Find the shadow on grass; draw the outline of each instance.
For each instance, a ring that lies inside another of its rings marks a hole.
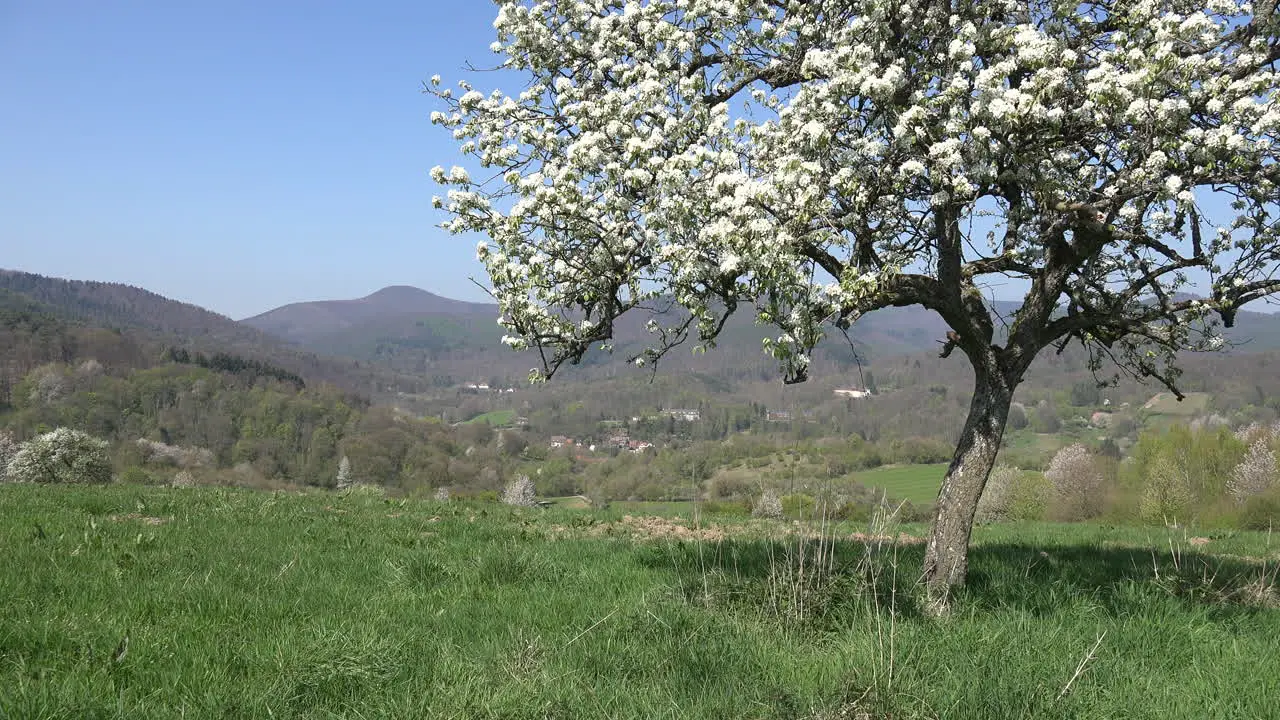
[[[1062,545],[1045,548],[1031,544],[1009,543],[978,546],[972,553],[968,581],[961,598],[977,607],[1013,607],[1044,616],[1060,613],[1064,604],[1083,603],[1098,607],[1115,617],[1149,610],[1160,601],[1203,607],[1207,613],[1230,615],[1250,613],[1275,601],[1275,570],[1241,559],[1190,551],[1143,548],[1111,548],[1086,545]]]
[[[957,595],[957,607],[963,610],[1011,609],[1046,617],[1085,607],[1118,616],[1146,613],[1170,603],[1185,610],[1195,608],[1221,619],[1255,612],[1278,601],[1276,567],[1264,567],[1245,560],[1187,551],[1064,545],[1046,547],[1035,543],[980,544],[971,550],[967,585]],[[906,617],[922,617],[920,578],[924,549],[922,545],[870,545],[853,541],[835,541],[834,554],[823,555],[817,542],[730,539],[716,543],[673,543],[644,546],[636,549],[636,560],[647,567],[675,572],[685,598],[697,604],[735,609],[752,609],[782,616],[798,614],[808,624],[841,623],[864,615],[873,606]]]

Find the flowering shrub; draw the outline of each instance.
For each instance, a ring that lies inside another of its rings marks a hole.
[[[1239,502],[1243,503],[1251,497],[1265,492],[1280,483],[1280,472],[1277,467],[1277,457],[1268,444],[1268,437],[1257,437],[1240,463],[1235,467],[1227,484],[1228,492]]]
[[[145,462],[152,463],[173,465],[182,468],[196,468],[208,466],[213,463],[214,457],[212,452],[208,449],[196,447],[181,447],[139,437],[136,444]]]
[[[501,497],[501,502],[508,505],[523,507],[531,507],[536,506],[535,486],[530,478],[526,475],[521,475],[506,485]]]
[[[778,495],[773,490],[765,490],[752,508],[752,516],[757,518],[780,519],[783,517],[783,505]]]
[[[1008,466],[1000,465],[993,469],[989,476],[986,486],[977,506],[976,522],[983,523],[1003,522],[1012,518],[1009,517],[1014,495],[1015,486],[1021,474],[1020,470]]]
[[[28,386],[27,401],[32,404],[49,404],[56,403],[64,397],[71,385],[67,377],[67,372],[64,368],[57,365],[45,365],[32,371],[26,379]]]
[[[112,480],[112,471],[107,452],[107,443],[80,431],[67,428],[57,428],[23,444],[8,464],[8,479],[17,482],[56,483],[106,483]]]
[[[1078,443],[1064,447],[1055,454],[1045,475],[1055,491],[1054,515],[1064,520],[1082,520],[1095,517],[1101,513],[1105,499],[1102,495],[1103,478],[1095,460],[1086,447]]]
[[[9,462],[18,450],[19,446],[12,433],[0,430],[0,482],[4,481],[7,477],[7,467]]]
[[[335,487],[339,490],[344,490],[349,488],[353,482],[351,476],[351,465],[348,457],[344,455],[340,458],[337,474],[335,480]]]

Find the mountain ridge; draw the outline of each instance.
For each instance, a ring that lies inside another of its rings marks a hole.
[[[274,363],[307,379],[327,382],[374,397],[452,388],[476,379],[515,383],[540,363],[534,352],[515,353],[502,345],[496,304],[456,300],[408,285],[391,285],[359,298],[291,303],[241,321],[126,284],[52,278],[11,270],[0,270],[0,289],[56,309],[64,316],[100,327],[129,329],[149,335],[157,343],[210,352],[227,352]],[[851,344],[836,333],[813,352],[814,377],[840,377],[868,363],[876,366],[893,357],[935,353],[948,328],[938,315],[921,307],[883,309],[861,318],[850,331]],[[678,352],[666,356],[661,372],[707,374],[735,386],[777,379],[777,364],[762,351],[761,341],[771,330],[755,324],[752,312],[742,312],[730,320],[710,353]],[[566,379],[582,382],[622,376],[625,364],[622,359],[651,341],[638,317],[618,323],[615,355],[593,350],[579,367],[565,369]],[[1241,312],[1229,338],[1240,344],[1233,352],[1243,354],[1280,348],[1280,315]],[[1017,304],[1003,301],[995,305],[1002,314],[1012,311]]]
[[[428,365],[473,366],[482,352],[484,362],[503,372],[527,372],[530,356],[509,351],[500,342],[503,332],[497,322],[499,313],[497,304],[453,300],[416,287],[400,285],[384,288],[361,298],[291,303],[240,321],[313,351],[400,364],[402,371],[423,372]],[[830,342],[818,352],[839,357],[841,363],[857,362],[858,353],[901,354],[933,348],[947,329],[939,316],[922,308],[888,308],[861,319],[851,335],[859,349],[857,353],[841,342]],[[755,324],[752,313],[739,313],[726,325],[716,343],[722,348],[753,356],[753,361],[773,362],[764,356],[761,342],[769,330]],[[651,341],[641,317],[623,317],[616,325],[614,343],[618,357]],[[726,362],[710,352],[707,358],[682,369],[709,369]],[[602,365],[606,360],[594,353],[584,361],[585,365]]]
[[[14,270],[0,269],[0,291],[13,298],[33,303],[43,311],[78,324],[137,335],[147,346],[184,348],[205,353],[229,353],[274,364],[312,381],[328,382],[349,391],[374,394],[388,387],[407,390],[417,386],[418,379],[382,370],[349,358],[336,358],[319,354],[200,306],[171,299],[140,287],[119,283],[56,278]]]
[[[381,363],[402,372],[434,375],[440,382],[486,370],[494,376],[522,376],[537,360],[528,353],[515,353],[502,346],[497,304],[456,301],[413,286],[392,285],[360,298],[292,303],[241,321],[312,351]],[[818,346],[812,355],[816,366],[841,371],[863,362],[936,350],[950,327],[934,312],[915,306],[877,310],[859,319],[849,331],[851,345],[837,334]],[[740,312],[727,323],[717,341],[718,351],[694,357],[689,353],[672,353],[664,361],[668,369],[689,372],[719,372],[743,377],[762,376],[777,369],[762,351],[762,341],[770,329],[755,324],[752,312]],[[584,378],[614,372],[607,365],[643,348],[651,340],[640,317],[624,317],[615,325],[614,358],[593,350],[571,374]],[[1280,348],[1280,315],[1242,311],[1228,337],[1244,352]],[[1019,306],[1015,301],[991,301],[993,310],[1007,319]]]

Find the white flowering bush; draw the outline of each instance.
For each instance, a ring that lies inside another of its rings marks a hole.
[[[1097,461],[1085,446],[1077,443],[1062,448],[1053,457],[1045,476],[1054,489],[1055,494],[1053,511],[1055,516],[1064,520],[1084,520],[1099,516],[1104,505],[1103,486],[1104,479],[1098,467]]]
[[[783,507],[779,496],[773,490],[765,490],[757,500],[752,509],[752,516],[757,518],[776,519],[781,519],[783,516]]]
[[[523,507],[533,507],[537,505],[534,482],[526,475],[520,475],[506,485],[501,496],[501,502],[508,505]]]
[[[351,487],[353,483],[351,472],[351,465],[348,457],[344,455],[340,459],[335,480],[335,486],[337,490],[345,490]]]
[[[9,462],[17,451],[19,447],[19,444],[14,437],[12,433],[6,430],[0,430],[0,483],[7,479],[7,467]]]
[[[1253,422],[1234,430],[1234,436],[1240,441],[1246,443],[1251,443],[1260,436],[1269,434],[1266,427],[1257,422]]]
[[[26,378],[27,386],[27,402],[33,405],[44,404],[53,404],[65,397],[72,384],[67,376],[67,369],[61,365],[51,364],[34,369]]]
[[[608,348],[623,314],[647,315],[651,342],[629,359],[647,365],[687,338],[712,345],[729,314],[743,309],[774,330],[763,344],[790,382],[806,379],[812,347],[863,314],[889,306],[923,305],[952,327],[942,355],[959,348],[974,368],[976,397],[946,489],[924,565],[931,586],[964,581],[964,540],[1001,438],[1013,393],[1041,349],[1079,341],[1099,369],[1104,361],[1177,388],[1176,352],[1219,349],[1238,307],[1280,291],[1280,224],[1270,222],[1280,183],[1277,17],[1238,0],[1104,0],[1028,4],[1014,0],[943,3],[921,0],[559,2],[498,0],[493,51],[505,78],[518,78],[511,93],[433,78],[427,88],[440,103],[431,121],[452,134],[466,160],[430,173],[446,190],[436,201],[450,232],[481,236],[476,255],[485,265],[510,347],[539,349],[532,377],[542,379],[596,347]],[[982,289],[998,281],[1027,288],[1021,307],[999,339]]]
[[[112,478],[112,470],[107,452],[108,444],[83,432],[67,428],[58,428],[22,444],[9,463],[7,471],[8,479],[15,482],[56,483],[109,483]]]
[[[212,464],[214,459],[213,453],[205,448],[170,445],[165,443],[144,438],[139,438],[136,443],[144,462],[151,463],[173,465],[184,469],[205,467]]]
[[[75,371],[76,375],[82,378],[90,378],[99,376],[103,374],[105,370],[104,366],[95,359],[91,358],[83,361],[76,367]]]
[[[1280,484],[1280,468],[1277,464],[1277,456],[1268,444],[1269,437],[1263,436],[1255,440],[1242,460],[1233,470],[1227,485],[1227,490],[1237,502],[1243,503],[1251,497],[1261,494]]]
[[[983,494],[978,503],[975,521],[979,523],[995,523],[1009,520],[1014,498],[1015,487],[1022,474],[1020,470],[1004,465],[994,467],[989,476]]]
[[[437,488],[434,494],[434,500],[437,502],[446,503],[451,500],[451,494],[449,488],[445,486],[442,486]]]

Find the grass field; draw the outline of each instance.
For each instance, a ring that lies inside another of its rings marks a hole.
[[[484,413],[464,422],[467,424],[478,423],[487,423],[495,427],[505,427],[510,425],[516,417],[516,412],[513,410],[498,410]]]
[[[934,502],[948,465],[944,463],[938,464],[889,466],[856,472],[853,479],[869,487],[882,488],[893,498],[909,500],[917,504],[926,504]]]
[[[94,488],[0,485],[0,718],[352,717],[507,718],[1275,718],[1280,661],[1280,611],[1273,610],[1277,548],[1266,534],[1226,534],[1195,545],[1184,531],[1037,524],[979,529],[967,587],[948,619],[923,616],[914,584],[922,553],[919,544],[861,544],[840,526],[830,566],[814,560],[826,545],[798,538],[805,526],[744,520],[693,528],[668,520],[622,518],[621,511],[539,510],[384,499],[376,494],[273,494],[210,488],[183,490],[125,486]]]
[[[1155,395],[1142,406],[1142,410],[1154,415],[1168,415],[1182,417],[1189,417],[1205,413],[1208,408],[1211,397],[1208,393],[1198,392],[1186,392],[1183,400],[1179,401],[1172,393],[1162,392]]]
[[[1096,447],[1107,435],[1106,431],[1092,427],[1080,427],[1065,423],[1057,433],[1037,433],[1031,428],[1006,432],[1003,439],[998,463],[1023,468],[1047,468],[1055,454],[1065,446],[1077,443]]]

